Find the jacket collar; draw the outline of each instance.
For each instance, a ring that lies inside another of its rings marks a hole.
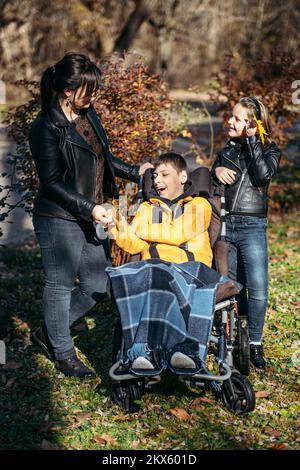
[[[89,145],[79,134],[74,127],[74,125],[68,120],[63,112],[59,103],[57,95],[52,98],[51,107],[49,112],[52,122],[58,127],[63,128],[67,128],[67,139],[75,144],[85,148],[90,151],[94,152]],[[107,138],[105,132],[98,116],[93,106],[91,105],[85,112],[85,113],[101,143],[102,147],[108,147]]]
[[[154,202],[161,202],[165,204],[169,207],[170,207],[177,203],[182,204],[186,202],[190,201],[191,197],[196,195],[196,193],[193,185],[191,181],[188,180],[186,184],[185,185],[185,189],[184,193],[180,195],[176,198],[174,200],[170,200],[166,198],[162,197],[159,196],[158,193],[154,187],[152,188],[151,193],[149,200]]]

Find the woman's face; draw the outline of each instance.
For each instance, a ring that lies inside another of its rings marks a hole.
[[[69,99],[76,109],[84,109],[89,108],[90,104],[95,100],[97,94],[97,90],[95,90],[92,94],[88,95],[86,92],[86,86],[82,86],[74,90],[67,90],[65,91],[66,97],[67,95]]]

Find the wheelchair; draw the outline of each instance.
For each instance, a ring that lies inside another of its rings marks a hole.
[[[208,354],[214,358],[216,372],[211,372],[208,367],[199,373],[185,375],[181,374],[177,376],[179,380],[194,389],[203,391],[208,383],[217,397],[221,399],[225,407],[231,412],[238,415],[243,415],[255,410],[255,394],[251,383],[248,377],[250,365],[248,322],[246,317],[239,315],[235,298],[233,294],[235,282],[228,280],[225,284],[217,286],[213,325],[209,341]],[[122,362],[125,353],[121,319],[119,318],[115,327],[113,339],[113,350],[112,365],[109,371],[112,389],[112,400],[126,412],[130,413],[138,409],[136,402],[140,400],[143,392],[149,390],[161,381],[165,371],[158,375],[150,376],[142,376],[133,372],[126,372],[122,375],[116,372]],[[196,188],[200,188],[197,194],[207,199],[212,207],[212,216],[209,230],[210,242],[213,250],[214,258],[213,268],[221,274],[227,275],[227,263],[228,249],[225,239],[225,202],[223,194],[213,195],[213,190],[208,169],[200,167],[189,174],[189,178]],[[150,172],[148,169],[143,179],[143,188],[139,190],[140,199],[145,200],[153,195],[153,185]],[[113,293],[109,286],[108,292],[113,301]]]

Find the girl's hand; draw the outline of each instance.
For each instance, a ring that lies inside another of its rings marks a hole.
[[[154,168],[154,166],[149,162],[142,164],[141,167],[139,169],[139,175],[142,176],[143,176],[146,170],[150,168]]]
[[[217,177],[220,182],[224,184],[232,184],[235,180],[235,175],[237,173],[233,170],[229,169],[225,167],[217,167],[215,171]]]
[[[245,137],[249,137],[255,135],[257,131],[257,129],[256,125],[252,122],[247,126],[246,125],[243,132]]]
[[[103,206],[99,205],[96,205],[93,210],[92,212],[92,216],[94,220],[96,223],[100,223],[106,225],[109,223],[110,223],[111,219],[108,214],[106,210]]]

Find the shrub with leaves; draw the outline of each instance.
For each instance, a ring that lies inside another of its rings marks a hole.
[[[292,82],[300,78],[300,63],[295,60],[292,54],[274,49],[271,55],[267,60],[263,55],[257,55],[255,59],[242,60],[238,55],[230,54],[226,56],[222,70],[215,78],[211,95],[212,100],[220,105],[220,112],[223,117],[223,130],[218,137],[217,145],[221,146],[226,140],[225,129],[232,108],[242,96],[258,96],[269,109],[272,125],[272,138],[282,150],[282,158],[279,172],[271,186],[271,208],[278,210],[285,210],[293,208],[299,204],[300,196],[299,188],[300,168],[294,155],[285,151],[286,144],[291,140],[291,129],[299,115],[299,110],[292,104]]]
[[[101,119],[109,138],[112,152],[125,161],[132,163],[138,163],[153,159],[161,152],[169,150],[174,132],[162,112],[171,106],[166,83],[157,75],[151,75],[140,57],[128,64],[127,57],[112,57],[98,64],[102,71],[102,85],[94,105]],[[12,166],[9,174],[2,174],[8,182],[0,187],[2,194],[0,199],[1,215],[1,221],[4,221],[15,207],[24,207],[25,211],[31,212],[35,193],[38,187],[38,179],[28,143],[28,134],[31,123],[40,110],[39,82],[22,80],[14,83],[28,91],[30,98],[26,103],[7,112],[6,119],[8,134],[16,144],[14,152],[8,155],[7,162]],[[19,194],[19,201],[13,204],[9,201],[12,192]]]

